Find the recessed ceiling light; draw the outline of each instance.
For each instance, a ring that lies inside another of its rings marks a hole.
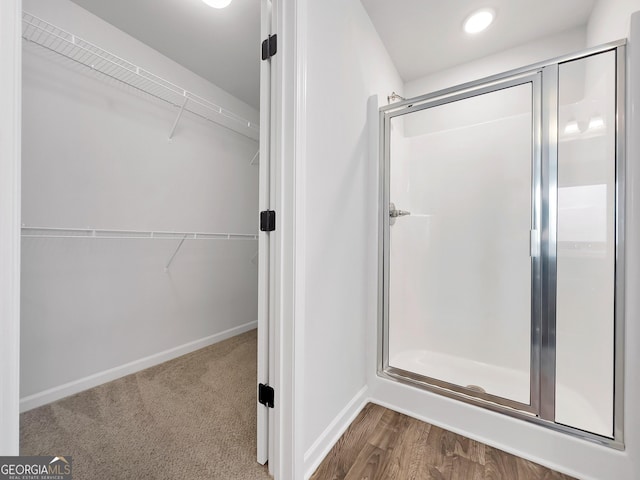
[[[203,0],[203,2],[210,6],[214,8],[221,9],[226,7],[230,4],[232,0]]]
[[[495,11],[489,8],[485,8],[477,11],[473,13],[465,20],[464,25],[464,29],[466,33],[471,34],[475,34],[483,31],[489,27],[493,21],[495,17]]]

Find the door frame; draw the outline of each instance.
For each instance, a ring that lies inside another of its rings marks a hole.
[[[272,337],[270,330],[271,307],[273,303],[272,292],[270,287],[272,283],[270,265],[273,260],[272,249],[274,242],[270,241],[270,232],[259,231],[258,277],[258,318],[257,371],[256,399],[259,395],[258,384],[270,385],[270,379],[273,375],[269,368],[273,363],[270,358],[270,341]],[[271,127],[272,69],[270,60],[262,60],[260,67],[260,136],[259,159],[259,211],[271,210],[272,201],[271,194],[273,190],[271,164],[272,153],[271,148],[272,142]],[[257,416],[256,441],[257,462],[263,465],[268,462],[270,442],[269,433],[270,409],[256,401]],[[273,33],[271,0],[261,0],[261,38],[264,39]]]
[[[3,0],[0,4],[0,270],[0,455],[19,455],[19,412],[20,282],[21,160],[21,110],[22,20],[22,0]]]
[[[299,29],[300,18],[304,18],[304,3],[299,0],[271,0],[270,34],[277,35],[277,52],[270,60],[270,87],[268,91],[270,113],[267,119],[261,115],[261,130],[269,131],[269,207],[276,212],[276,229],[269,234],[269,353],[269,384],[275,389],[274,408],[268,411],[268,467],[275,480],[303,479],[304,452],[302,438],[302,415],[301,402],[303,381],[302,326],[295,318],[301,314],[303,286],[300,273],[302,244],[299,240],[302,222],[298,208],[304,198],[304,194],[295,188],[304,172],[298,157],[303,141],[305,63],[302,54],[306,47],[304,32]],[[264,25],[268,30],[269,22],[263,18]],[[263,121],[269,121],[268,127]]]

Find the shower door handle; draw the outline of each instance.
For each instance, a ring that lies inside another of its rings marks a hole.
[[[394,203],[390,203],[389,216],[393,219],[394,219],[398,217],[405,216],[412,214],[410,212],[398,209],[395,208],[395,204]]]
[[[390,203],[389,210],[390,224],[393,225],[398,217],[411,215],[410,211],[405,211],[400,209],[396,209],[394,203]]]
[[[391,218],[395,218],[403,216],[407,216],[411,214],[410,212],[398,209],[396,210],[391,210],[390,212],[390,216]]]

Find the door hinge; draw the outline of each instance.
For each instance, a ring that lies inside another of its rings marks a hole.
[[[258,399],[259,403],[264,405],[269,408],[274,408],[274,395],[275,397],[274,389],[268,385],[262,384],[260,382],[258,392]]]
[[[272,210],[268,210],[260,212],[260,230],[264,232],[268,232],[275,231],[276,227],[276,212]]]
[[[262,60],[267,60],[274,56],[277,52],[277,34],[269,35],[267,39],[262,42]]]

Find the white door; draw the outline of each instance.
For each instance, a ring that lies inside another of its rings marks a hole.
[[[272,295],[270,286],[273,273],[270,267],[274,243],[270,239],[270,233],[260,230],[259,237],[259,267],[258,330],[258,369],[257,373],[258,385],[270,386],[270,352],[274,351],[270,347],[270,328],[273,308]],[[271,118],[272,76],[271,60],[261,60],[260,81],[260,141],[259,208],[260,212],[273,210],[273,190],[272,185],[274,174],[271,167],[272,149],[271,134]],[[257,402],[257,459],[260,464],[266,464],[269,458],[269,427],[270,407]],[[261,0],[261,39],[267,39],[272,32],[272,9],[271,0]]]

